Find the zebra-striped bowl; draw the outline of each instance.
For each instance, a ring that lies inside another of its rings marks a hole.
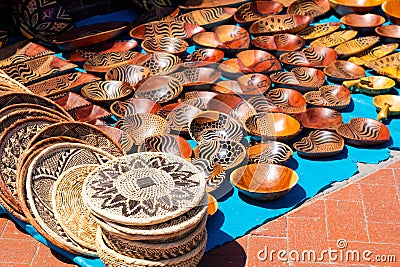
[[[120,81],[96,81],[86,85],[82,87],[81,92],[82,95],[89,100],[96,103],[108,103],[114,101],[120,100],[125,98],[132,94],[133,88]]]

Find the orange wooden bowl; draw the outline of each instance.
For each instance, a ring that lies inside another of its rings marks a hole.
[[[116,101],[110,106],[110,110],[113,115],[119,118],[140,113],[144,113],[157,114],[160,109],[161,108],[159,104],[149,99],[139,98],[131,98],[125,101]]]
[[[144,50],[148,53],[160,52],[164,52],[172,54],[179,56],[186,52],[187,48],[188,50],[189,45],[185,40],[178,38],[166,36],[156,36],[152,37],[146,37],[143,41],[141,45],[143,49]]]
[[[370,13],[374,13],[380,6],[385,0],[329,0],[331,6],[335,11],[337,13],[342,16],[345,15],[354,13],[361,14]]]
[[[183,66],[187,68],[200,67],[211,65],[211,64],[221,62],[224,57],[224,52],[220,50],[211,48],[199,48],[201,49],[196,49],[193,53],[183,58]]]
[[[323,130],[336,130],[342,123],[342,116],[340,112],[332,109],[321,107],[316,108],[310,108],[306,110],[306,111],[302,113],[294,114],[295,117],[300,121],[302,126],[306,128],[312,129]]]
[[[161,36],[166,36],[184,39],[189,39],[194,35],[201,32],[206,31],[202,27],[193,24],[176,21],[155,21],[157,22],[152,22],[140,25],[134,28],[129,32],[130,36],[138,40],[143,40],[148,37]]]
[[[279,59],[282,63],[289,67],[307,67],[322,68],[328,66],[337,59],[338,55],[336,51],[331,48],[315,46],[316,47],[311,47],[305,48],[301,51],[288,52],[281,55]]]
[[[361,78],[366,76],[366,73],[364,69],[360,66],[351,62],[343,60],[336,60],[330,65],[324,68],[324,72],[332,81],[337,82],[342,82],[348,80],[353,80]]]
[[[331,131],[320,130],[313,131],[307,136],[298,141],[293,144],[294,149],[296,149],[299,155],[309,158],[323,158],[330,157],[334,156],[338,154],[343,150],[344,146],[344,140],[341,136],[336,133]]]
[[[400,25],[387,25],[385,26],[381,26],[376,28],[375,31],[382,39],[382,41],[387,42],[393,42],[398,43],[400,39]]]
[[[271,80],[275,85],[279,85],[286,88],[292,88],[300,91],[301,92],[305,92],[315,90],[321,86],[325,83],[325,74],[320,70],[315,68],[303,67],[297,67],[288,72],[276,72],[270,75]]]
[[[128,84],[133,87],[134,87],[140,82],[148,77],[152,75],[151,70],[147,67],[128,64],[127,64],[108,70],[106,74],[105,75],[105,80],[110,81],[114,80],[115,81],[120,81]]]
[[[303,47],[305,43],[304,39],[296,35],[291,34],[287,33],[283,33],[281,34],[275,34],[271,36],[258,36],[253,39],[252,42],[253,45],[261,49],[266,50],[272,53],[277,56],[281,54],[286,52],[290,52],[298,50]]]
[[[330,9],[330,5],[328,0],[302,0],[300,1],[296,1],[291,4],[288,8],[287,13],[290,14],[295,14],[308,16],[312,17],[316,17],[321,16],[328,12]]]
[[[268,163],[281,164],[287,161],[293,154],[292,149],[287,145],[281,142],[273,141],[264,142],[251,146],[248,151],[249,157],[249,162],[254,163]]]
[[[266,93],[270,88],[272,84],[270,78],[266,75],[258,73],[251,73],[253,74],[242,75],[236,80],[224,80],[220,81],[215,85],[214,85],[212,89],[220,93],[227,94],[236,94],[243,97],[247,97],[257,95],[262,95]]]
[[[269,15],[281,13],[283,6],[281,3],[272,1],[254,1],[243,4],[239,7],[234,16],[235,21],[242,24],[251,23],[263,18]]]
[[[367,14],[350,14],[343,16],[340,20],[343,24],[352,29],[362,32],[367,32],[373,30],[377,27],[383,25],[381,24],[385,23],[385,18],[379,15],[375,14],[369,14],[371,13]]]
[[[189,143],[185,139],[178,135],[168,134],[163,134],[161,135],[150,136],[144,139],[142,144],[139,145],[139,152],[161,152],[175,155],[180,156],[184,158],[191,158],[192,154],[192,149]]]
[[[291,114],[300,113],[306,111],[306,101],[302,94],[298,91],[293,89],[285,88],[276,88],[268,91],[267,96],[271,99],[275,106],[279,108],[281,112]]]
[[[391,23],[394,24],[400,25],[400,2],[397,0],[386,0],[382,5],[382,9],[384,12],[388,17]]]
[[[332,108],[332,109],[341,110],[345,108],[350,104],[351,98],[351,94],[350,90],[345,87],[341,85],[328,85],[320,87],[318,91],[314,91],[308,92],[304,95],[304,99],[305,97],[307,103],[314,106]]]
[[[135,92],[135,97],[142,98],[147,98],[159,103],[164,103],[176,98],[182,93],[183,87],[179,80],[170,76],[152,76],[140,85]]]
[[[268,34],[281,33],[296,33],[306,28],[313,19],[313,18],[308,16],[287,14],[281,15],[272,15],[257,21],[252,24],[249,29],[250,33],[254,35]]]

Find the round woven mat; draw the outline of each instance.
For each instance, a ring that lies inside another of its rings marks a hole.
[[[82,192],[83,201],[94,213],[107,220],[129,225],[149,225],[164,222],[183,214],[199,204],[205,194],[205,179],[198,169],[192,164],[184,159],[174,155],[154,152],[138,153],[115,159],[103,165],[90,174],[84,185]]]
[[[14,112],[18,111],[22,111],[31,110],[38,111],[38,110],[46,112],[52,115],[48,115],[54,118],[58,118],[62,121],[67,121],[71,119],[64,114],[59,112],[53,109],[36,104],[24,103],[20,103],[22,104],[14,104],[5,107],[0,110],[0,118],[2,118],[7,115]]]

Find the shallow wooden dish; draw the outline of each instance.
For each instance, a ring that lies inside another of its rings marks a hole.
[[[337,46],[335,49],[339,56],[344,57],[348,57],[362,52],[370,48],[376,44],[380,39],[380,37],[374,36],[368,36],[366,37],[362,37],[355,39],[347,41]]]
[[[136,63],[136,65],[144,66],[150,69],[152,74],[154,75],[159,74],[167,74],[176,71],[179,67],[181,60],[180,58],[174,55],[166,53],[160,52],[156,52],[154,53],[145,55],[145,56],[140,57],[140,58]]]
[[[313,25],[306,28],[298,33],[297,34],[297,35],[305,40],[311,40],[319,38],[332,33],[340,28],[342,24],[341,22],[330,22],[326,23],[322,23]]]
[[[313,90],[317,90],[318,87],[322,86],[325,82],[325,77],[324,73],[320,70],[314,68],[302,67],[297,67],[288,72],[276,72],[270,75],[270,77],[273,83],[278,84],[282,87],[291,88],[304,92]]]
[[[189,130],[189,123],[194,116],[202,111],[202,110],[196,107],[186,103],[173,103],[162,107],[158,115],[165,117],[169,130],[177,134],[186,134]]]
[[[400,38],[400,25],[384,25],[386,26],[382,26],[375,28],[375,32],[380,36],[381,36],[381,39],[386,42],[399,42]]]
[[[226,178],[226,172],[222,166],[218,163],[208,159],[200,158],[192,158],[191,163],[197,167],[203,174],[206,179],[206,192],[212,192],[218,189],[224,182]]]
[[[255,136],[259,136],[263,139],[268,140],[275,140],[284,142],[288,141],[292,139],[298,135],[302,129],[300,122],[292,116],[282,113],[275,113],[261,112],[247,118],[245,123],[245,127],[246,131]]]
[[[148,77],[152,75],[151,70],[148,68],[143,66],[139,66],[130,64],[127,64],[108,70],[106,74],[105,75],[105,80],[110,81],[120,81],[128,84],[133,87],[134,87],[140,82]]]
[[[181,55],[188,49],[189,45],[185,40],[179,38],[175,38],[167,36],[157,36],[153,37],[146,37],[143,41],[141,45],[144,50],[148,53],[160,52],[164,52],[180,56]]]
[[[233,185],[242,193],[252,199],[259,201],[271,201],[280,198],[290,191],[297,183],[299,178],[296,172],[285,166],[275,164],[263,163],[258,164],[252,164],[240,167],[231,173],[230,180]]]
[[[305,40],[300,37],[296,35],[285,33],[281,34],[275,34],[271,36],[258,36],[253,39],[252,42],[253,45],[261,49],[266,50],[278,56],[283,53],[288,52],[299,50],[301,48],[305,45]]]
[[[86,98],[95,103],[108,103],[126,98],[133,93],[133,88],[120,81],[96,81],[86,85],[81,88],[81,94]]]
[[[327,67],[324,68],[324,73],[331,79],[336,82],[340,82],[348,80],[358,79],[366,76],[366,72],[365,71],[362,67],[355,64],[351,62],[342,60],[337,60]]]
[[[315,40],[310,43],[310,46],[318,46],[333,47],[343,43],[354,38],[357,34],[357,31],[351,30],[343,30],[345,31],[340,31],[334,32],[330,34],[319,38]]]
[[[385,18],[379,15],[370,13],[368,14],[349,14],[342,17],[341,17],[340,21],[349,28],[352,29],[362,32],[367,32],[372,30],[373,31],[376,27],[381,26],[384,22],[385,24]]]
[[[54,54],[54,52],[38,44],[28,41],[30,40],[25,40],[5,47],[0,50],[0,68],[2,68],[29,60],[48,55]],[[0,40],[1,38],[1,32],[0,34]]]
[[[101,23],[82,26],[73,28],[70,30],[60,34],[54,39],[53,43],[63,50],[71,51],[76,49],[82,47],[88,46],[111,39],[116,37],[122,34],[126,29],[128,25],[126,22],[104,22],[106,23]]]
[[[349,123],[340,125],[337,129],[337,133],[347,140],[345,141],[349,144],[357,146],[370,146],[383,144],[390,140],[390,133],[388,128],[382,123],[378,121],[368,118],[354,118],[349,121]]]
[[[228,7],[214,7],[216,8],[211,8],[196,10],[189,12],[183,14],[173,19],[175,21],[179,21],[193,24],[205,27],[206,28],[210,28],[224,23],[228,21],[233,17],[237,10],[236,8]]]
[[[53,101],[56,103],[66,110],[67,111],[91,105],[91,102],[90,102],[83,97],[77,94],[72,92],[68,92],[63,96],[56,99]]]
[[[297,0],[288,7],[287,13],[290,14],[295,14],[308,16],[312,17],[316,17],[321,16],[328,12],[330,9],[330,5],[328,0]]]
[[[188,68],[182,71],[173,73],[170,76],[175,78],[178,79],[183,86],[190,87],[197,86],[214,84],[220,77],[221,76],[221,72],[213,68],[199,67],[197,68]]]
[[[309,158],[323,158],[330,157],[334,156],[338,154],[343,150],[344,146],[344,140],[341,136],[336,133],[330,131],[320,130],[316,130],[311,132],[308,136],[301,139],[301,140],[294,143],[293,146],[299,155]]]
[[[179,80],[170,76],[154,76],[149,78],[143,83],[139,86],[135,92],[135,97],[141,98],[145,98],[155,101],[153,102],[163,103],[167,102],[179,96],[183,89],[183,87]]]
[[[221,62],[224,57],[224,52],[220,50],[211,48],[199,48],[201,49],[196,49],[194,52],[187,56],[182,59],[183,63],[182,64],[185,68],[196,67],[203,67],[216,63]]]
[[[328,85],[320,87],[317,91],[308,92],[303,96],[308,104],[319,107],[324,107],[331,108],[337,110],[341,110],[345,108],[350,104],[351,98],[351,92],[346,87],[339,85]]]
[[[388,16],[389,19],[392,24],[395,24],[400,25],[400,4],[398,1],[394,0],[386,0],[388,1],[384,1],[382,5],[382,9],[386,16]]]
[[[249,159],[249,163],[268,163],[281,164],[287,161],[293,154],[292,149],[287,145],[281,142],[273,141],[263,142],[252,146],[248,149]]]
[[[306,101],[302,94],[298,91],[293,89],[283,88],[276,88],[268,91],[267,96],[271,99],[275,106],[277,106],[281,112],[291,114],[300,113],[306,111]]]
[[[161,152],[175,155],[180,156],[184,158],[190,158],[192,154],[192,149],[189,143],[183,138],[178,135],[166,134],[158,135],[147,137],[142,144],[139,145],[139,152]]]
[[[132,37],[139,40],[142,40],[148,37],[161,36],[166,36],[175,38],[188,39],[194,35],[201,32],[206,31],[200,26],[196,25],[177,21],[165,21],[161,22],[153,22],[144,24],[136,27],[131,30],[129,34]]]
[[[284,64],[291,67],[295,66],[304,67],[309,67],[322,68],[330,65],[334,61],[336,60],[338,55],[334,49],[325,47],[310,47],[302,49],[301,51],[288,52],[283,54],[278,59]]]
[[[323,130],[336,130],[338,126],[342,124],[342,116],[340,112],[329,108],[321,107],[315,108],[310,108],[306,110],[306,111],[302,113],[294,114],[295,117],[300,121],[302,126],[306,128],[312,129]]]
[[[272,100],[267,96],[269,95],[263,96],[257,95],[249,98],[247,101],[255,110],[257,112],[280,112],[279,108],[275,105],[274,104]]]
[[[353,91],[359,90],[361,93],[372,94],[370,95],[385,94],[389,92],[390,92],[395,85],[395,81],[387,77],[383,76],[367,76],[369,77],[364,77],[360,79],[347,81],[343,82],[343,85]]]
[[[214,92],[206,91],[191,91],[185,93],[182,99],[179,99],[178,102],[188,104],[203,110],[206,110],[209,101],[218,94]]]
[[[373,103],[376,108],[379,112],[377,118],[378,121],[383,119],[387,119],[389,115],[390,116],[393,116],[400,115],[400,96],[394,95],[378,95],[380,96],[375,96],[373,99]]]
[[[271,54],[267,52],[260,50],[246,50],[238,53],[236,58],[229,59],[222,62],[219,67],[224,76],[231,77],[237,77],[243,74],[254,73],[266,73],[266,74],[277,71],[281,71],[282,67],[278,59]]]
[[[400,52],[399,52],[392,54],[388,55],[376,60],[374,60],[365,64],[365,66],[374,70],[378,72],[386,68],[396,67],[400,65]]]
[[[313,18],[308,16],[287,14],[282,15],[271,15],[264,18],[253,23],[249,29],[250,33],[254,35],[266,34],[283,33],[296,33],[306,28],[312,20]]]
[[[348,61],[356,64],[362,66],[360,65],[365,65],[370,62],[376,60],[385,56],[391,53],[396,50],[399,45],[398,43],[391,43],[380,46],[377,46],[371,49],[365,51],[361,53],[349,58]],[[379,26],[377,29],[380,28]]]
[[[110,110],[113,115],[119,118],[121,118],[128,115],[133,115],[139,113],[144,113],[157,114],[160,109],[161,108],[159,104],[149,99],[137,98],[131,98],[123,102],[121,101],[116,101],[110,106]]]
[[[130,51],[124,52],[112,52],[104,54],[99,54],[87,61],[83,65],[83,69],[89,72],[100,73],[105,73],[111,69],[127,64],[135,64],[146,55],[136,52]]]
[[[179,8],[183,10],[188,10],[197,9],[210,8],[224,6],[234,6],[239,5],[247,1],[245,0],[218,0],[220,1],[214,0],[204,0],[200,1],[196,0],[187,0],[185,1],[179,5]]]
[[[331,6],[335,11],[337,13],[342,16],[345,15],[355,13],[359,14],[370,13],[374,13],[380,6],[386,0],[329,0]]]
[[[222,25],[214,28],[214,32],[205,32],[199,33],[193,36],[192,40],[196,45],[205,47],[221,49],[227,52],[229,51],[233,52],[243,50],[249,48],[250,42],[250,36],[246,29],[238,26],[230,25]]]
[[[235,14],[234,18],[236,22],[244,24],[245,23],[251,23],[263,18],[269,15],[276,14],[280,13],[284,6],[280,3],[272,1],[254,1],[243,4],[239,7]]]
[[[237,80],[222,80],[215,84],[212,88],[216,91],[220,93],[227,94],[235,94],[243,97],[247,97],[257,95],[262,95],[266,93],[271,87],[272,83],[269,77],[266,75],[258,73],[249,74],[240,76]]]

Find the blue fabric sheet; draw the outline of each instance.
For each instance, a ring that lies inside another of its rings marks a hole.
[[[261,203],[250,200],[233,188],[226,196],[219,200],[219,209],[215,215],[210,217],[207,224],[207,228],[209,235],[207,250],[211,249],[244,235],[253,229],[284,214],[331,185],[333,182],[346,180],[357,172],[357,162],[376,164],[390,157],[389,148],[400,149],[400,124],[398,118],[392,118],[385,122],[391,131],[392,139],[389,143],[383,146],[370,148],[358,148],[346,145],[344,151],[336,157],[322,160],[309,160],[301,157],[295,152],[293,157],[287,165],[296,170],[300,177],[298,184],[286,195],[282,198],[268,203]],[[361,94],[352,94],[352,104],[342,112],[343,122],[348,122],[351,118],[360,117],[376,118],[377,113],[372,104],[372,97]],[[48,242],[30,225],[25,224],[10,215],[16,222],[35,238],[81,266],[104,266],[99,259],[91,259],[70,254],[56,247]],[[139,14],[133,10],[128,10],[104,16],[98,16],[78,23],[77,25],[82,25],[99,22],[116,20],[121,21],[131,21]],[[317,22],[340,21],[333,15]],[[0,213],[7,213],[4,209],[0,209]],[[193,51],[194,47],[190,47],[189,52]],[[392,93],[400,93],[397,89]],[[191,141],[191,145],[195,146],[195,142]]]

